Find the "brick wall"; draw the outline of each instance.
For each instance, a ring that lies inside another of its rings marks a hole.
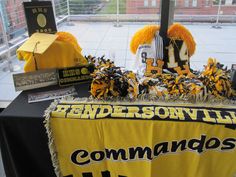
[[[212,0],[197,0],[197,6],[195,7],[191,6],[193,5],[193,0],[189,0],[189,5],[190,6],[186,7],[185,0],[177,0],[175,10],[175,14],[192,15],[215,15],[217,14],[218,6],[214,5],[213,4]],[[126,3],[126,13],[129,14],[152,14],[159,13],[160,4],[160,0],[156,0],[156,5],[154,8],[152,5],[152,1],[154,0],[127,0]],[[222,5],[221,12],[222,10],[222,14],[227,15],[236,15],[236,5]],[[148,1],[148,6],[144,7],[144,1]]]
[[[25,26],[25,21],[24,12],[22,4],[23,1],[21,0],[7,0],[6,8],[8,16],[8,20],[10,24],[9,25],[11,29],[10,29],[11,31],[17,29],[21,28]]]

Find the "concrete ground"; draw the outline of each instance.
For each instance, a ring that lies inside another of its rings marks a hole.
[[[134,69],[135,57],[129,50],[129,43],[134,33],[139,29],[143,27],[147,23],[122,23],[122,27],[114,27],[113,23],[101,23],[73,22],[69,25],[64,25],[59,28],[60,31],[66,31],[70,32],[76,36],[80,45],[83,49],[83,54],[86,55],[90,54],[96,56],[100,56],[105,55],[114,60],[116,65],[124,67],[128,69]],[[185,25],[191,32],[195,39],[197,44],[197,49],[194,55],[191,59],[191,68],[198,70],[202,70],[205,63],[206,65],[208,57],[213,57],[230,68],[232,63],[236,63],[236,25],[231,25],[223,26],[222,29],[213,29],[211,24],[193,25]],[[0,107],[5,107],[21,92],[15,92],[12,77],[13,72],[7,72],[0,70]],[[14,66],[21,66],[21,69],[16,72],[22,72],[24,62],[19,62],[16,58],[13,63]],[[1,162],[0,165],[0,177],[4,177],[4,171]]]

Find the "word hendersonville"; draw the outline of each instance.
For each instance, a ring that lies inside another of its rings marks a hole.
[[[157,105],[153,106],[137,105],[119,105],[97,104],[85,104],[81,103],[79,104],[58,104],[56,108],[52,113],[53,118],[54,117],[79,118],[80,119],[90,119],[113,118],[119,118],[134,119],[157,120],[164,120],[185,121],[189,121],[206,122],[222,124],[236,124],[236,115],[235,110],[230,109],[216,108],[192,107],[170,106],[161,106]]]

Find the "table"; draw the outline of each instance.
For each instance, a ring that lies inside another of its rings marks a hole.
[[[0,115],[0,142],[2,154],[3,162],[6,174],[7,177],[56,177],[52,164],[50,155],[48,147],[48,139],[44,125],[43,120],[44,110],[50,105],[51,101],[44,101],[44,102],[28,104],[27,100],[28,98],[28,94],[31,93],[41,91],[58,89],[58,86],[48,87],[48,88],[25,91],[20,94]],[[85,84],[80,84],[75,86],[79,97],[88,97],[89,95],[88,88],[90,84],[89,83]],[[212,165],[219,161],[218,160],[209,158],[211,161],[210,163],[206,162],[202,167],[202,168],[206,167],[208,169],[203,172],[211,171],[215,170]],[[209,134],[216,126],[212,125],[209,129],[206,129],[205,133]],[[169,124],[176,124],[178,123],[166,121]],[[197,128],[196,126],[188,128],[190,129]],[[123,120],[119,120],[119,122],[123,124]],[[136,125],[141,121],[135,121]],[[149,121],[145,125],[149,127]],[[198,135],[190,138],[198,138]],[[213,138],[213,133],[212,135],[208,138]],[[201,126],[197,129],[201,130]],[[176,129],[176,130],[180,130],[180,127]],[[234,128],[233,134],[235,138]],[[232,129],[235,127],[229,127]],[[142,130],[144,130],[142,126]],[[158,143],[160,142],[156,141]]]
[[[43,117],[45,109],[49,106],[52,101],[47,101],[36,103],[28,104],[28,94],[30,93],[43,91],[57,89],[59,88],[57,86],[47,87],[47,88],[31,90],[32,91],[24,91],[3,111],[0,115],[0,141],[3,163],[5,171],[7,177],[54,177],[56,176],[53,169],[47,143],[48,141],[45,128],[43,123],[44,119]],[[79,97],[85,97],[89,96],[88,88],[90,84],[89,83],[80,84],[75,86]]]

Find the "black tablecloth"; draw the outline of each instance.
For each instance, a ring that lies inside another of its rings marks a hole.
[[[52,87],[28,91],[24,91],[3,111],[0,115],[0,141],[3,163],[5,171],[7,177],[56,177],[52,166],[48,145],[48,140],[47,136],[46,131],[43,124],[44,118],[43,119],[44,112],[49,105],[53,101],[47,101],[35,103],[28,104],[28,94],[42,91],[58,89],[57,85]],[[76,85],[75,87],[79,97],[88,97],[89,95],[88,89],[90,84],[88,83]]]

